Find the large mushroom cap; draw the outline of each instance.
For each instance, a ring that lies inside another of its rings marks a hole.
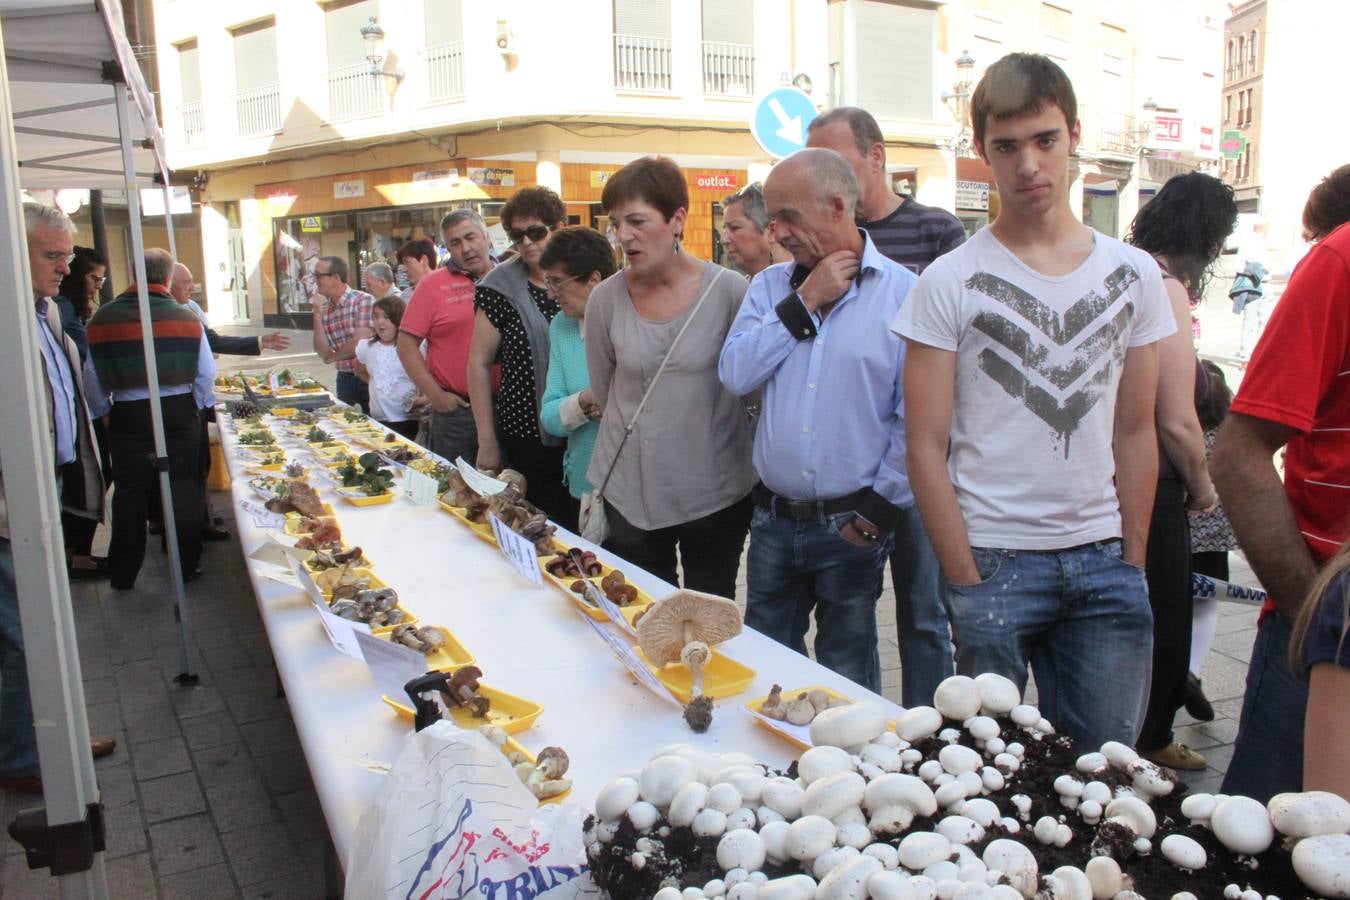
[[[655,602],[637,622],[639,644],[650,661],[657,666],[678,661],[682,650],[689,641],[701,641],[710,647],[736,636],[742,629],[741,611],[731,599],[691,590],[679,590]]]

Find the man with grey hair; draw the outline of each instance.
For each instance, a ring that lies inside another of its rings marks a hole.
[[[101,308],[88,323],[89,356],[93,366],[90,406],[95,415],[107,416],[108,441],[117,489],[113,496],[109,567],[112,588],[122,590],[133,588],[143,560],[152,485],[158,478],[152,429],[150,384],[141,335],[141,313],[135,284]],[[199,409],[209,405],[216,368],[202,325],[194,313],[174,300],[169,287],[174,265],[173,256],[160,248],[145,250],[144,260],[158,387],[170,483],[183,579],[188,581],[198,576],[202,539],[198,460],[200,436]]]
[[[376,300],[389,296],[403,297],[396,286],[394,272],[387,263],[377,262],[366,267],[364,272],[367,290]]]
[[[451,211],[441,220],[440,229],[444,244],[450,255],[446,267],[464,274],[476,283],[496,266],[496,260],[491,253],[492,244],[486,224],[477,212],[467,207]]]
[[[926,206],[892,191],[886,170],[886,149],[881,129],[872,115],[858,107],[838,107],[814,119],[809,126],[807,146],[833,149],[851,165],[859,183],[858,219],[880,252],[919,275],[937,258],[964,243],[966,234],[959,220],[946,210]],[[906,707],[930,704],[937,685],[954,671],[950,625],[941,597],[938,561],[915,504],[902,510],[897,523],[891,562],[896,608],[897,633],[902,669],[902,702]]]
[[[723,216],[721,239],[733,264],[750,278],[773,263],[788,261],[792,257],[776,244],[768,227],[769,218],[765,208],[761,185],[752,184],[722,200]]]
[[[74,226],[62,212],[50,207],[25,203],[24,216],[35,312],[33,327],[40,356],[46,424],[54,452],[52,475],[66,512],[98,521],[103,514],[104,488],[89,416],[82,392],[79,357],[73,342],[63,334],[56,305],[49,299],[57,295],[72,258]],[[38,792],[42,789],[15,575],[3,478],[0,472],[0,684],[0,789]],[[106,756],[114,751],[115,743],[112,739],[95,739],[91,747],[94,757]],[[63,492],[66,479],[78,478],[81,489]]]
[[[762,482],[752,494],[755,504],[747,565],[748,597],[746,623],[803,654],[812,611],[817,622],[816,660],[873,691],[881,690],[875,610],[898,511],[913,503],[906,472],[902,388],[904,343],[887,329],[916,279],[912,273],[883,256],[854,219],[859,187],[847,162],[833,150],[805,149],[777,164],[764,185],[764,197],[776,240],[795,260],[764,269],[752,282],[722,350],[718,372],[725,387],[739,396],[763,390],[763,409],[756,426],[753,462]]]

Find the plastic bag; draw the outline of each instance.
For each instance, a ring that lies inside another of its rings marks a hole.
[[[358,823],[347,865],[347,898],[396,898],[518,900],[559,900],[600,895],[585,864],[581,829],[586,812],[575,803],[538,806],[536,798],[521,784],[504,755],[477,732],[464,731],[445,720],[411,736],[374,801]]]

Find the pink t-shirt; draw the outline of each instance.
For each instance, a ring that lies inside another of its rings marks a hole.
[[[426,341],[426,361],[433,376],[441,387],[468,398],[467,360],[474,327],[474,283],[465,275],[442,268],[428,274],[416,286],[402,320],[400,331]]]

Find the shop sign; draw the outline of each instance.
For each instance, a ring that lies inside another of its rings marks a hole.
[[[718,175],[705,175],[697,176],[695,180],[695,187],[699,189],[734,190],[738,187],[738,180],[735,175],[722,174]]]
[[[1234,130],[1223,131],[1222,139],[1218,147],[1224,159],[1237,159],[1241,157],[1245,149],[1246,141],[1241,132]]]
[[[989,207],[989,183],[981,182],[957,180],[956,185],[955,204],[957,208],[962,209],[987,211]]]
[[[459,170],[455,169],[437,169],[416,171],[412,173],[412,183],[420,188],[432,190],[449,188],[457,185],[459,181]]]
[[[1159,115],[1155,117],[1153,133],[1153,141],[1158,144],[1178,144],[1182,143],[1183,127],[1183,120],[1181,116]]]
[[[591,188],[603,188],[613,173],[609,171],[590,170],[589,175],[589,183]]]
[[[481,186],[515,187],[515,176],[513,168],[489,167],[475,167],[468,169],[468,174],[471,181]]]
[[[1209,154],[1215,152],[1215,131],[1213,127],[1207,126],[1199,126],[1199,137],[1197,148],[1198,152],[1202,154]]]
[[[354,180],[335,181],[333,187],[333,195],[335,199],[351,199],[363,197],[365,193],[365,185],[363,179],[352,179]]]
[[[311,233],[321,233],[323,229],[319,217],[313,216],[301,218],[301,228],[302,232]]]

